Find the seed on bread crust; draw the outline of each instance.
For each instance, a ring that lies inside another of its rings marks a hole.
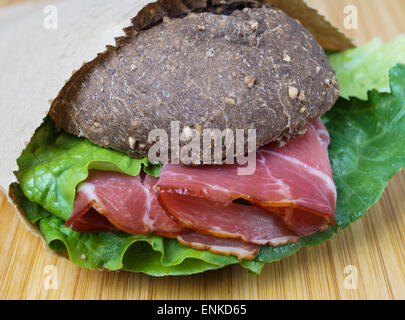
[[[296,87],[289,87],[288,91],[289,95],[289,97],[293,100],[294,100],[298,97],[299,91]]]

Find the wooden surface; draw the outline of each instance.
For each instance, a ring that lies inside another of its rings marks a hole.
[[[58,257],[45,247],[42,240],[26,230],[25,226],[20,222],[11,206],[0,191],[0,298],[7,299],[202,299],[405,299],[405,172],[401,172],[392,179],[382,198],[365,216],[343,232],[324,244],[317,247],[303,249],[293,256],[279,262],[266,265],[259,276],[250,275],[238,266],[233,266],[217,271],[211,271],[196,276],[155,278],[140,274],[121,272],[108,272],[92,271],[78,268],[65,259]],[[390,40],[400,33],[405,33],[405,25],[403,15],[405,11],[405,0],[311,0],[310,3],[328,17],[334,24],[342,27],[344,17],[343,10],[346,4],[354,4],[358,7],[359,21],[358,30],[346,31],[360,45],[378,35],[385,40]],[[46,283],[48,270],[46,266],[56,267],[58,283],[56,289],[47,288]],[[354,279],[356,274],[358,279],[356,290],[347,286],[348,280]],[[13,2],[17,0],[0,0],[0,5]]]

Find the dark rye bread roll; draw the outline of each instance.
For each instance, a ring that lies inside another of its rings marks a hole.
[[[137,33],[118,47],[108,51],[83,67],[68,81],[51,106],[50,114],[58,128],[87,139],[100,146],[109,147],[135,157],[148,156],[148,134],[153,128],[165,129],[170,138],[171,121],[180,122],[180,130],[187,134],[193,128],[198,135],[205,129],[256,129],[256,148],[274,141],[282,141],[303,133],[305,124],[318,118],[333,106],[339,94],[339,89],[334,72],[328,62],[323,49],[306,29],[296,20],[277,9],[267,6],[255,8],[247,7],[241,10],[221,10],[217,13],[207,12],[193,13],[177,18],[164,17],[163,21]],[[185,139],[180,145],[187,144]]]

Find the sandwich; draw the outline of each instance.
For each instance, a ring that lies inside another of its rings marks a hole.
[[[10,187],[10,196],[28,221],[38,227],[48,246],[81,267],[142,272],[155,276],[191,274],[238,264],[253,273],[259,273],[265,263],[279,260],[297,251],[300,247],[318,244],[345,228],[362,215],[377,201],[391,176],[405,165],[404,141],[405,129],[405,68],[402,64],[404,40],[401,36],[390,44],[375,42],[368,46],[341,51],[329,51],[297,20],[281,9],[264,1],[159,1],[144,8],[127,31],[127,37],[118,40],[117,45],[83,66],[66,83],[52,103],[48,114],[17,161],[16,180]],[[381,60],[381,53],[389,47],[393,57]]]

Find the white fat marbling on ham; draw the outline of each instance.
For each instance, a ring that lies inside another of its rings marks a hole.
[[[257,254],[259,250],[259,246],[251,244],[241,241],[237,239],[225,238],[221,238],[209,235],[202,234],[197,232],[192,231],[181,235],[180,234],[177,238],[179,242],[186,246],[201,250],[208,250],[213,253],[225,255],[232,255],[236,256],[240,259],[254,259]]]

